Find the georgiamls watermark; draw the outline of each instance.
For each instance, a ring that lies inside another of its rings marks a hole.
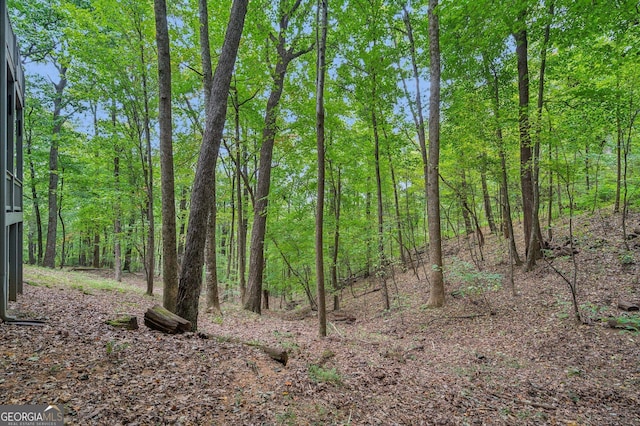
[[[63,407],[55,405],[0,405],[0,426],[64,426],[64,412]]]

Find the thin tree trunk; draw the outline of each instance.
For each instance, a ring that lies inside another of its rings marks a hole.
[[[338,169],[337,174],[337,178],[334,178],[333,173],[331,173],[331,180],[332,184],[331,188],[332,196],[332,208],[334,216],[335,224],[333,236],[332,256],[330,272],[331,277],[332,289],[334,293],[334,311],[339,309],[339,299],[337,291],[339,290],[338,279],[338,257],[339,253],[340,231],[341,196],[341,181],[340,170]]]
[[[326,325],[326,306],[324,258],[323,235],[323,229],[325,194],[325,123],[324,96],[326,65],[326,46],[328,19],[328,0],[318,0],[317,34],[317,66],[316,89],[316,123],[317,145],[317,196],[315,226],[315,257],[318,310],[319,336],[324,338],[327,334]]]
[[[205,279],[205,283],[207,291],[206,304],[206,310],[220,316],[221,312],[219,298],[218,287],[216,241],[217,211],[216,200],[216,160],[211,171],[212,175],[211,199],[206,234],[205,259],[206,268]],[[211,100],[211,89],[213,85],[213,79],[209,38],[207,0],[199,0],[200,43],[203,74],[204,94],[206,109],[208,115],[210,111],[208,107]]]
[[[99,268],[100,266],[100,235],[99,231],[96,231],[94,235],[93,244],[93,248],[92,267],[95,268]]]
[[[417,133],[422,160],[424,184],[425,209],[428,215],[429,193],[429,184],[428,155],[426,141],[426,133],[424,121],[424,117],[422,107],[420,83],[420,75],[418,71],[416,50],[411,21],[407,7],[403,6],[404,11],[403,18],[409,43],[415,88],[415,108],[411,108],[413,118]],[[405,94],[409,100],[409,92],[403,78],[403,83],[405,87]]]
[[[243,173],[246,177],[246,170],[243,170],[243,164],[246,168],[246,164],[243,145],[240,139],[240,118],[239,111],[240,105],[237,90],[233,90],[234,120],[234,125],[236,145],[236,157],[235,166],[237,210],[237,219],[238,223],[237,234],[237,264],[238,282],[240,291],[241,301],[244,300],[246,289],[246,247],[248,224],[244,210],[244,202],[247,198],[248,187],[242,185],[242,179]]]
[[[549,174],[549,179],[548,196],[549,200],[547,216],[547,236],[549,241],[553,240],[552,219],[553,196],[554,188],[553,171],[550,167]],[[552,154],[552,144],[550,139],[548,150],[548,159],[550,165],[553,159]],[[550,125],[549,131],[552,132],[552,126]]]
[[[217,215],[215,173],[214,174],[212,192],[212,197],[207,227],[205,255],[206,272],[205,273],[205,283],[207,291],[206,296],[206,311],[218,316],[222,315],[219,299],[217,270],[216,243],[216,219]]]
[[[63,93],[67,83],[66,73],[67,68],[63,66],[58,68],[60,80],[54,86],[56,92],[54,98],[53,125],[51,143],[49,155],[49,169],[48,222],[46,244],[43,266],[51,268],[55,268],[55,263],[57,239],[57,229],[58,219],[57,214],[58,208],[57,204],[59,172],[58,171],[58,163],[60,135],[65,118],[61,114],[63,106]]]
[[[147,286],[146,295],[152,295],[154,286],[155,260],[155,231],[154,208],[153,185],[153,161],[152,157],[150,119],[149,97],[144,46],[142,42],[143,38],[142,30],[138,27],[137,29],[140,43],[140,58],[142,71],[141,76],[142,80],[143,98],[144,107],[143,124],[144,133],[146,142],[143,157],[143,161],[144,175],[147,195],[146,206],[146,214],[148,223],[147,242],[145,251],[146,257],[145,261],[146,281]]]
[[[540,152],[542,124],[542,115],[544,104],[544,84],[547,48],[550,36],[550,22],[545,27],[543,43],[541,50],[541,59],[538,90],[537,111],[536,137],[534,146],[532,172],[532,213],[531,211],[532,223],[531,234],[527,251],[527,262],[526,269],[529,271],[534,268],[536,260],[542,257],[542,245],[543,241],[539,223],[540,195],[539,192]],[[553,17],[554,9],[553,1],[549,8],[549,14]],[[587,180],[588,178],[588,169],[587,171]]]
[[[622,168],[623,134],[621,116],[620,108],[619,79],[616,83],[617,88],[616,117],[616,127],[617,131],[616,148],[616,191],[614,209],[614,213],[620,213],[620,206],[622,182]]]
[[[515,242],[508,186],[508,178],[506,156],[503,137],[500,110],[499,84],[497,72],[491,72],[486,58],[483,58],[485,66],[485,76],[487,84],[491,91],[493,104],[496,130],[496,139],[500,160],[500,170],[501,180],[500,184],[502,203],[503,217],[505,237],[509,239],[509,256],[512,262],[517,266],[523,265],[518,254]]]
[[[39,203],[39,199],[36,186],[35,171],[35,166],[33,161],[32,150],[31,152],[33,138],[31,126],[25,126],[27,130],[26,147],[29,166],[29,176],[32,198],[32,202],[36,224],[37,233],[36,237],[37,243],[37,252],[36,263],[41,266],[43,259],[43,243],[42,220]],[[29,115],[31,114],[32,110],[31,108]],[[31,255],[30,260],[31,262]]]
[[[486,154],[483,154],[483,162],[481,172],[481,181],[483,197],[483,201],[485,213],[489,227],[491,233],[496,234],[497,230],[494,219],[492,210],[490,197],[488,189],[486,171]]]
[[[60,182],[58,209],[57,214],[61,225],[62,237],[61,251],[60,260],[60,270],[65,266],[66,256],[66,229],[62,214],[63,188],[64,190],[64,179],[65,178],[61,177]],[[64,167],[62,170],[62,176],[64,176]]]
[[[114,158],[114,182],[116,197],[114,208],[115,219],[114,224],[114,277],[116,281],[121,282],[122,280],[122,264],[121,241],[122,228],[121,221],[122,211],[120,189],[120,161],[121,149],[118,143],[116,141],[114,148],[115,153]],[[111,115],[112,125],[115,133],[116,121],[116,117],[115,100],[112,103]]]
[[[429,299],[427,305],[431,307],[443,307],[445,300],[441,237],[440,201],[439,182],[440,126],[440,56],[439,33],[439,19],[435,9],[438,7],[438,0],[429,0],[428,15],[430,66],[430,85],[429,128],[428,189],[429,201],[427,211],[429,232],[430,272],[430,278],[431,286]]]
[[[175,190],[173,151],[172,141],[171,70],[170,45],[167,18],[166,0],[154,0],[154,7],[156,26],[156,40],[158,51],[159,118],[161,170],[162,207],[162,250],[163,266],[162,270],[163,280],[163,306],[171,312],[175,312],[178,287],[178,268],[176,230]]]
[[[463,168],[460,175],[461,179],[461,191],[459,191],[459,197],[465,230],[465,235],[470,235],[474,233],[474,228],[471,219],[471,212],[468,206],[468,185],[466,179],[466,175]]]
[[[223,45],[213,80],[213,85],[208,109],[205,132],[196,170],[196,175],[191,197],[191,206],[183,264],[181,269],[176,314],[192,322],[193,330],[197,329],[198,307],[202,281],[202,269],[204,261],[204,250],[206,235],[201,231],[206,227],[210,208],[210,190],[213,180],[210,170],[215,167],[224,128],[228,98],[228,94],[247,9],[248,0],[234,0]]]
[[[396,176],[391,154],[391,149],[385,128],[383,130],[387,143],[387,156],[389,163],[392,186],[393,187],[394,199],[395,216],[397,232],[398,244],[399,244],[400,256],[403,267],[406,267],[407,263],[407,259],[404,241],[403,240],[402,223],[400,210],[399,199]]]
[[[377,215],[378,264],[377,267],[378,273],[381,279],[381,284],[384,307],[385,311],[390,309],[390,300],[385,276],[386,260],[384,250],[384,225],[381,175],[380,168],[380,156],[379,129],[376,111],[377,102],[376,83],[377,85],[375,72],[372,77],[373,88],[372,95],[371,118],[374,137],[374,155],[375,165],[376,187]]]
[[[185,242],[184,239],[186,231],[186,215],[188,214],[187,207],[187,191],[186,186],[183,186],[180,191],[181,193],[179,204],[179,208],[178,219],[180,224],[178,232],[177,252],[178,262],[178,269],[179,271],[181,266],[184,253],[184,246]]]

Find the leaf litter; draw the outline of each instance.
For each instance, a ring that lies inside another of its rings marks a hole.
[[[90,290],[64,285],[25,285],[25,293],[9,305],[12,310],[30,318],[47,320],[43,327],[19,327],[0,323],[0,404],[60,404],[65,406],[65,423],[81,425],[144,425],[155,424],[200,425],[348,424],[357,425],[538,425],[640,425],[640,334],[607,328],[601,319],[626,315],[616,308],[620,298],[640,303],[637,263],[620,260],[624,255],[639,259],[639,247],[630,239],[631,253],[625,250],[618,216],[604,216],[597,221],[586,219],[577,226],[578,299],[587,324],[576,324],[572,316],[569,292],[563,280],[542,261],[533,272],[513,271],[518,296],[512,296],[507,280],[506,241],[488,234],[482,261],[464,237],[445,242],[445,252],[472,264],[474,258],[483,271],[502,274],[502,286],[480,295],[464,292],[465,283],[451,279],[447,283],[447,305],[441,309],[425,309],[428,289],[424,265],[402,272],[398,267],[389,281],[393,303],[391,311],[382,311],[381,292],[373,291],[379,284],[373,278],[356,282],[353,289],[342,290],[342,310],[329,313],[329,337],[318,339],[316,314],[303,306],[274,309],[260,316],[246,312],[233,302],[223,302],[223,320],[201,311],[198,331],[217,338],[202,339],[197,332],[169,336],[142,326],[134,331],[113,328],[104,322],[122,313],[136,315],[140,324],[145,310],[160,299],[133,292]],[[284,367],[256,348],[241,342],[278,346],[289,351],[289,363]],[[572,262],[567,256],[551,260],[556,268],[571,274]],[[140,277],[129,273],[125,279],[133,286],[145,286]],[[630,222],[640,224],[640,216],[632,216]]]

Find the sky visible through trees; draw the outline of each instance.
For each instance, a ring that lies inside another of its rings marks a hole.
[[[512,261],[527,260],[530,269],[552,237],[551,223],[559,217],[609,207],[621,213],[638,206],[638,136],[640,40],[640,10],[636,1],[574,2],[560,0],[512,2],[480,0],[430,2],[439,21],[439,54],[442,62],[438,170],[440,227],[443,238],[470,236],[469,250],[480,260],[485,232],[513,241],[511,227],[524,227],[526,245],[510,247]],[[151,290],[162,285],[164,204],[161,188],[158,61],[153,0],[13,0],[7,4],[21,47],[28,82],[25,115],[25,171],[25,212],[26,260],[35,264],[112,268],[145,273]],[[428,199],[425,182],[431,137],[426,141],[431,66],[427,1],[333,0],[328,5],[324,134],[325,173],[323,245],[327,298],[332,297],[354,277],[375,276],[383,286],[391,266],[413,268],[424,277],[432,266],[417,263],[418,255],[431,240],[427,220]],[[215,252],[219,298],[242,300],[246,308],[259,312],[272,299],[306,298],[311,306],[317,305],[314,222],[317,214],[316,65],[317,0],[254,0],[249,6],[228,93],[228,104],[215,171]],[[177,263],[185,261],[196,168],[206,127],[198,0],[167,1],[171,71],[171,98]],[[209,2],[208,34],[214,71],[218,65],[231,11],[231,1]],[[262,251],[263,263],[249,261],[258,251]],[[63,225],[51,234],[51,219]],[[273,142],[272,154],[260,153]],[[265,230],[253,226],[265,219]]]

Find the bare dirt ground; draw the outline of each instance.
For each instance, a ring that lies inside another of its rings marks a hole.
[[[90,425],[206,424],[227,425],[395,425],[640,425],[640,333],[608,328],[602,318],[632,315],[616,308],[620,299],[639,303],[640,238],[628,240],[630,251],[625,249],[619,217],[599,214],[579,221],[574,227],[579,305],[586,324],[576,324],[567,283],[543,260],[532,273],[514,269],[515,297],[512,293],[506,242],[488,234],[482,255],[468,240],[458,239],[447,241],[447,303],[443,309],[425,309],[428,290],[423,264],[406,272],[397,271],[387,278],[393,309],[384,312],[377,279],[361,280],[343,291],[342,310],[329,314],[329,338],[318,339],[315,314],[303,305],[289,311],[274,309],[260,316],[242,311],[235,303],[223,303],[223,319],[200,312],[199,331],[218,338],[202,338],[196,333],[165,335],[142,326],[143,312],[159,300],[136,292],[106,291],[42,283],[37,277],[38,269],[27,269],[25,291],[10,308],[24,317],[46,319],[44,327],[22,327],[0,323],[0,404],[63,404],[67,424]],[[250,345],[231,342],[238,340],[279,346],[290,351],[289,363],[284,367]],[[141,327],[134,331],[116,329],[103,322],[121,313],[136,314]],[[570,256],[550,260],[570,280],[574,271]],[[500,289],[488,289],[484,295],[475,290],[485,278],[496,284],[494,273],[502,274]],[[481,274],[460,274],[465,262],[476,262],[483,269]],[[555,246],[562,247],[567,240],[567,228],[555,229]],[[629,220],[629,229],[640,226],[640,215]],[[132,285],[143,285],[138,277],[130,277]]]

